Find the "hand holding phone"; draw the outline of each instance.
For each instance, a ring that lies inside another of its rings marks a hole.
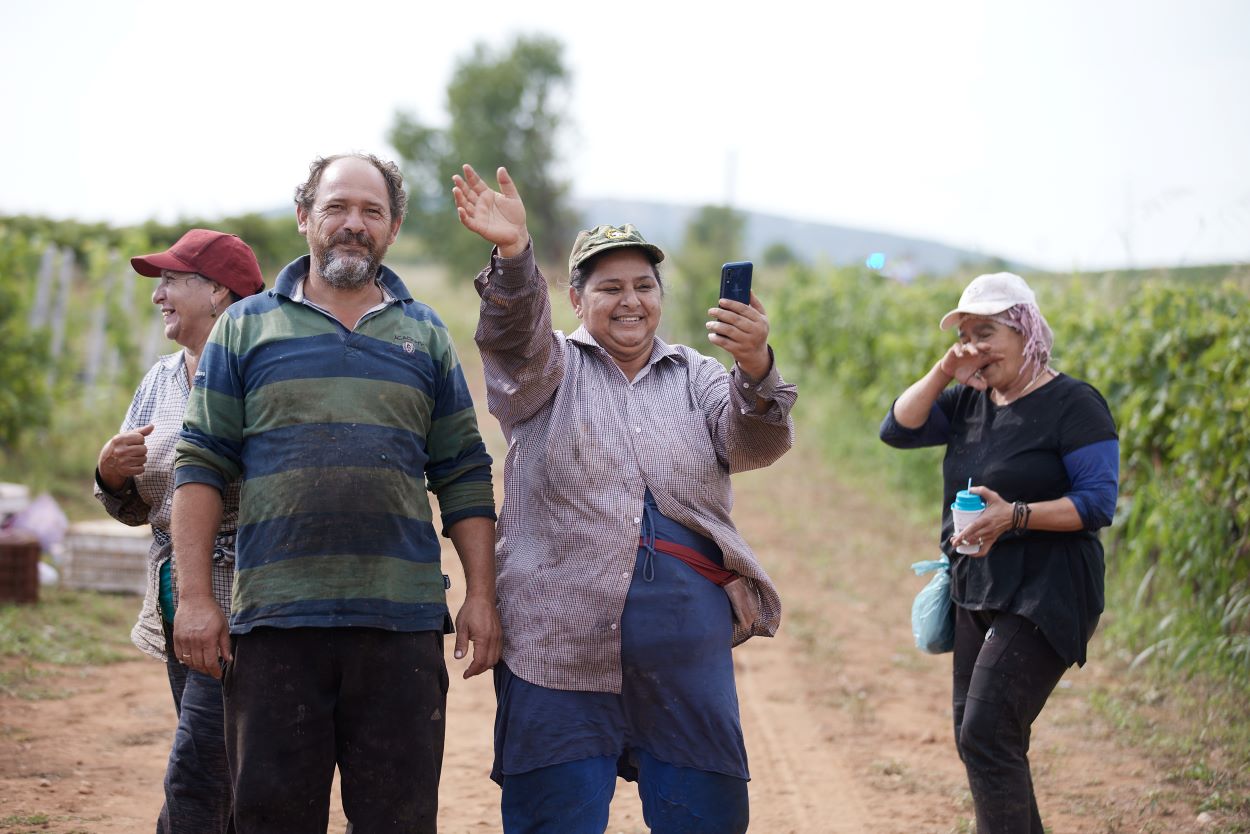
[[[753,267],[752,263],[748,261],[727,262],[723,265],[721,275],[720,298],[728,299],[749,305],[750,301]]]
[[[718,304],[707,312],[712,321],[706,322],[710,341],[729,352],[742,370],[754,379],[761,379],[771,367],[771,357],[767,345],[769,326],[763,306],[758,300],[752,305],[751,279],[753,266],[749,261],[724,263],[722,269],[720,298],[739,302],[748,308],[740,312],[733,311]]]

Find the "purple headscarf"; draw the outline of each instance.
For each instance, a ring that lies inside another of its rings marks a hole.
[[[1038,308],[1035,304],[1022,303],[1013,306],[1000,313],[984,317],[1009,328],[1021,334],[1024,340],[1023,351],[1025,361],[1021,368],[1021,376],[1032,366],[1034,377],[1045,370],[1051,370],[1049,363],[1053,342],[1053,332]]]

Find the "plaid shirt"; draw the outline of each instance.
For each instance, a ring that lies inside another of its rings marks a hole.
[[[549,688],[607,692],[621,691],[620,622],[634,569],[646,489],[650,488],[663,515],[715,541],[723,552],[725,566],[743,575],[758,594],[762,610],[750,629],[735,625],[735,645],[754,634],[773,636],[780,622],[780,602],[776,589],[733,524],[730,473],[766,466],[790,449],[794,435],[790,411],[797,395],[795,385],[783,382],[774,367],[762,381],[750,380],[737,366],[728,374],[720,362],[681,345],[671,346],[656,338],[647,366],[630,382],[584,327],[567,336],[552,329],[547,283],[533,262],[532,247],[514,259],[495,255],[474,282],[482,300],[476,340],[482,354],[490,412],[498,418],[509,447],[505,468],[505,496],[497,531],[498,596],[505,637],[504,660],[524,680]]]
[[[146,438],[147,454],[144,473],[128,480],[119,492],[111,493],[101,486],[97,470],[94,494],[111,516],[130,526],[152,525],[153,542],[149,552],[146,593],[138,620],[131,633],[132,642],[141,650],[155,658],[165,660],[167,656],[159,604],[159,575],[161,564],[170,558],[169,529],[172,508],[174,450],[183,424],[183,416],[190,392],[182,350],[160,358],[141,381],[119,432],[129,432],[152,422],[155,430]],[[222,522],[213,556],[212,579],[214,597],[225,614],[229,615],[234,572],[233,536],[238,512],[239,486],[237,482],[225,490]],[[176,570],[173,575],[175,601],[177,597]]]

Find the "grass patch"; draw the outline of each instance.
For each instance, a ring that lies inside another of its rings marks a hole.
[[[18,825],[45,825],[51,821],[48,815],[40,813],[33,814],[17,814],[0,817],[0,826],[6,826],[10,827]]]
[[[43,587],[39,603],[32,605],[0,605],[0,692],[25,698],[63,697],[64,693],[42,688],[39,680],[48,673],[48,667],[111,663],[133,656],[128,636],[139,605],[137,597]]]
[[[39,812],[28,814],[12,814],[0,818],[0,829],[8,834],[36,834],[46,830],[51,823],[56,822],[95,820],[100,818],[91,818],[60,816],[53,817]],[[75,828],[66,830],[65,834],[91,834],[87,829]],[[29,828],[25,826],[37,826],[37,828]]]
[[[1217,819],[1209,830],[1219,832],[1250,832],[1250,704],[1244,692],[1235,691],[1224,682],[1195,677],[1168,676],[1156,670],[1132,675],[1120,685],[1104,684],[1094,687],[1087,698],[1096,715],[1113,728],[1120,743],[1143,752],[1161,768],[1172,792],[1196,814],[1206,811]]]

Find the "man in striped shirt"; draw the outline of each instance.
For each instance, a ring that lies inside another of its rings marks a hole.
[[[333,769],[340,769],[345,813],[362,832],[434,832],[443,745],[447,674],[442,653],[442,634],[452,631],[427,487],[438,496],[442,527],[464,563],[468,596],[456,619],[458,659],[474,644],[466,678],[491,668],[500,655],[501,629],[495,603],[493,542],[495,518],[489,459],[481,440],[467,387],[447,329],[432,309],[414,300],[396,274],[380,263],[403,221],[406,200],[398,168],[375,157],[355,154],[317,160],[296,194],[297,219],[311,251],[282,271],[273,290],[231,307],[210,336],[194,384],[177,453],[172,533],[181,593],[175,625],[175,651],[188,666],[224,678],[227,742],[235,794],[236,827],[240,834],[325,830]],[[211,597],[208,568],[224,485],[242,479],[233,612],[228,626]]]

